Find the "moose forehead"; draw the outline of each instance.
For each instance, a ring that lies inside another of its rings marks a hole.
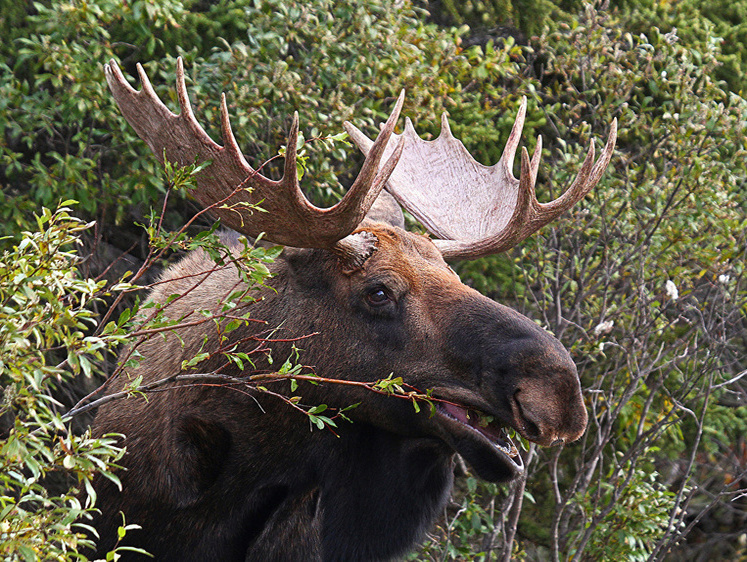
[[[427,290],[435,284],[441,284],[445,282],[450,285],[457,285],[467,290],[467,287],[461,284],[457,275],[444,260],[441,253],[428,236],[413,233],[381,223],[370,223],[360,229],[374,234],[377,239],[377,250],[366,263],[360,274],[365,277],[373,275],[380,275],[388,277],[395,277],[402,283],[406,284],[409,290],[415,292]]]

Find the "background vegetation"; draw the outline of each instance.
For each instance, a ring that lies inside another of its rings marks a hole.
[[[581,442],[559,449],[526,448],[527,479],[507,489],[479,482],[467,472],[460,476],[453,500],[433,536],[411,559],[644,560],[680,557],[688,560],[747,559],[747,279],[747,202],[742,53],[746,2],[628,0],[614,8],[538,0],[419,4],[374,0],[366,2],[252,0],[220,1],[77,0],[28,3],[0,0],[0,159],[2,259],[0,263],[0,466],[0,553],[11,558],[72,558],[82,539],[74,521],[94,504],[77,499],[95,471],[108,472],[121,454],[113,438],[91,439],[84,416],[65,416],[71,407],[115,369],[112,352],[131,334],[134,282],[147,283],[168,256],[161,248],[193,245],[188,236],[211,226],[203,215],[182,229],[198,211],[120,116],[103,81],[102,64],[114,57],[131,76],[136,62],[143,63],[160,95],[174,104],[174,57],[183,56],[196,112],[216,139],[219,92],[226,91],[237,139],[250,159],[260,162],[277,154],[293,111],[299,110],[308,158],[304,184],[317,203],[329,203],[342,192],[360,158],[351,148],[311,140],[339,133],[346,118],[372,131],[402,87],[408,90],[405,112],[422,134],[437,134],[439,113],[447,110],[454,132],[483,164],[497,161],[522,95],[530,99],[524,142],[531,150],[540,132],[546,144],[538,189],[540,201],[557,195],[570,183],[590,142],[605,136],[612,118],[619,119],[619,142],[612,165],[593,194],[569,214],[508,254],[457,265],[464,281],[538,320],[569,346],[580,371],[592,422]],[[246,256],[255,265],[270,256]]]

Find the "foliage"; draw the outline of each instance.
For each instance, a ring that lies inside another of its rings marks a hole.
[[[501,156],[494,147],[511,122],[500,113],[517,105],[517,99],[495,99],[495,106],[483,102],[495,89],[494,78],[515,67],[522,52],[511,44],[489,48],[489,56],[481,57],[479,48],[461,51],[458,30],[438,31],[423,24],[410,3],[392,6],[387,2],[347,3],[319,0],[307,5],[276,0],[200,3],[100,0],[85,2],[69,0],[35,4],[34,12],[16,24],[22,31],[14,41],[3,42],[0,78],[0,184],[4,185],[0,213],[0,235],[27,227],[33,209],[70,197],[81,202],[78,210],[98,220],[101,236],[124,250],[133,242],[133,235],[108,238],[109,224],[122,224],[127,216],[155,204],[166,190],[154,161],[118,112],[102,78],[102,64],[113,58],[122,62],[127,73],[136,75],[134,63],[142,61],[160,96],[174,107],[174,56],[183,55],[197,114],[211,135],[219,139],[217,114],[221,91],[226,91],[236,137],[255,166],[282,145],[293,112],[298,110],[305,138],[329,137],[341,131],[344,119],[352,119],[372,131],[403,87],[409,92],[406,109],[422,132],[434,133],[431,127],[442,110],[452,111],[456,134],[461,134],[469,121],[463,119],[469,112],[494,160]],[[320,143],[309,143],[305,187],[319,203],[329,203],[342,191],[334,172],[346,183],[357,154],[339,144],[330,152]],[[172,227],[184,220],[171,214],[164,219]],[[278,171],[269,163],[266,172]]]
[[[214,322],[225,336],[248,320],[250,312],[238,313],[236,304],[253,301],[251,294],[270,275],[267,266],[281,249],[257,247],[245,243],[242,250],[232,252],[212,230],[187,237],[186,226],[175,232],[165,232],[160,216],[154,214],[147,228],[153,245],[139,270],[112,281],[84,276],[79,269],[84,260],[78,255],[82,234],[93,225],[71,216],[67,200],[54,214],[45,208],[37,219],[37,231],[24,233],[19,243],[4,253],[0,266],[0,380],[3,390],[0,433],[0,500],[2,552],[7,559],[85,559],[82,549],[91,547],[95,537],[88,534],[85,522],[97,499],[91,480],[98,474],[120,484],[114,470],[125,451],[118,445],[119,435],[94,436],[89,429],[75,431],[75,417],[101,404],[135,394],[143,394],[174,381],[167,378],[145,386],[134,378],[123,392],[97,397],[100,391],[137,362],[137,347],[147,340],[180,327],[185,319],[169,317],[168,310],[173,298],[162,307],[136,299],[114,320],[109,320],[120,303],[145,287],[136,284],[168,251],[201,249],[213,257],[219,268],[232,261],[243,276],[246,289],[228,297],[220,311],[195,311],[206,322]],[[100,369],[108,354],[125,343],[130,344],[119,365],[109,376],[103,387],[91,381],[94,389],[69,409],[59,398],[75,384],[75,377],[89,379]],[[165,176],[170,191],[189,189],[193,176],[201,168],[174,169],[167,163]],[[113,303],[101,319],[95,311],[95,304],[107,299]],[[277,374],[284,380],[298,372],[288,361]],[[242,361],[241,354],[230,348],[217,350],[233,361]],[[138,549],[119,545],[106,558],[115,560],[122,551]],[[188,371],[206,358],[198,352],[184,369]],[[119,531],[119,540],[137,524],[124,522]],[[220,378],[211,372],[194,380]],[[310,417],[326,408],[320,404]],[[242,360],[252,363],[246,353]],[[271,373],[262,380],[272,380]]]
[[[469,0],[462,2],[457,2],[453,0],[439,0],[432,8],[438,21],[458,26],[467,25],[474,30],[485,30],[489,32],[504,27],[513,28],[527,36],[539,35],[550,21],[567,21],[572,19],[572,14],[577,12],[581,5],[581,1],[571,0],[550,1],[546,0]]]
[[[743,60],[743,47],[747,40],[747,3],[742,0],[733,1],[719,0],[704,2],[697,0],[678,0],[670,2],[664,2],[657,0],[635,0],[620,2],[621,9],[629,14],[629,28],[631,32],[650,34],[654,25],[662,32],[674,32],[680,36],[686,44],[691,45],[697,50],[701,50],[711,41],[717,41],[720,47],[716,57],[720,64],[714,70],[714,77],[725,82],[731,91],[743,95],[747,84],[747,61]]]
[[[482,285],[493,285],[504,299],[514,299],[571,347],[587,396],[591,425],[580,442],[563,450],[536,450],[526,485],[538,503],[523,502],[523,484],[503,499],[499,512],[519,512],[517,546],[500,542],[513,538],[511,518],[473,540],[475,558],[491,557],[490,543],[497,534],[497,557],[523,552],[529,559],[660,559],[699,524],[708,509],[714,518],[728,517],[741,522],[722,535],[702,539],[711,556],[736,557],[747,512],[743,494],[747,467],[739,460],[743,439],[745,352],[743,336],[747,300],[744,271],[747,225],[745,218],[744,100],[724,90],[712,77],[719,60],[719,41],[710,41],[701,52],[683,44],[674,33],[635,36],[626,31],[626,20],[588,10],[576,23],[547,33],[534,48],[545,71],[523,87],[541,98],[552,131],[550,156],[563,152],[545,171],[547,185],[562,186],[570,183],[569,162],[579,162],[590,135],[603,131],[613,115],[620,121],[618,149],[613,166],[593,194],[568,219],[542,231],[513,254],[522,279],[507,278],[494,267],[485,268],[477,279]],[[467,498],[484,509],[494,499],[483,492]],[[470,275],[480,264],[462,267],[462,275]],[[690,559],[696,546],[682,547]]]
[[[80,277],[76,271],[80,260],[75,254],[77,237],[90,226],[70,215],[68,208],[62,207],[53,213],[45,209],[37,219],[38,231],[24,233],[19,243],[4,253],[0,262],[0,383],[3,389],[3,400],[0,410],[4,423],[0,453],[0,551],[5,559],[74,558],[78,548],[91,542],[82,535],[83,527],[79,519],[93,508],[96,497],[92,492],[91,479],[97,473],[118,482],[111,470],[124,451],[117,446],[113,434],[95,438],[89,431],[75,435],[60,412],[61,404],[55,397],[55,389],[78,374],[91,375],[92,359],[100,358],[113,343],[111,339],[85,335],[98,322],[88,306],[101,289],[101,282]],[[55,479],[67,482],[63,492],[55,494],[48,485]],[[78,490],[89,492],[86,501],[79,499]]]
[[[573,498],[583,511],[589,503],[610,506],[610,513],[605,518],[598,531],[591,533],[585,548],[584,559],[596,560],[605,559],[640,561],[647,560],[651,552],[651,547],[666,533],[672,507],[676,502],[675,493],[667,490],[657,481],[662,476],[656,472],[633,467],[630,462],[627,466],[613,467],[615,473],[606,475],[608,478],[600,479],[587,491],[589,497]],[[568,542],[574,545],[579,544],[589,527],[571,531]],[[624,486],[618,485],[621,480],[626,481]],[[624,456],[622,452],[618,452],[619,458]],[[593,517],[589,515],[587,520],[592,521]],[[680,521],[680,527],[685,525]]]
[[[577,125],[582,118],[598,129],[598,115],[618,115],[621,153],[614,175],[604,182],[578,220],[562,225],[546,239],[536,239],[523,252],[522,265],[551,329],[576,342],[572,347],[585,387],[591,390],[588,400],[593,424],[574,453],[584,460],[566,490],[584,493],[594,508],[594,515],[586,518],[584,536],[608,547],[617,544],[613,529],[627,529],[637,545],[628,556],[659,556],[676,544],[689,516],[688,505],[701,492],[721,502],[735,495],[729,485],[700,479],[697,455],[706,453],[712,444],[700,445],[710,425],[710,412],[727,394],[744,392],[739,385],[729,389],[729,381],[745,369],[743,333],[747,292],[742,281],[747,225],[744,214],[744,145],[730,140],[743,138],[744,100],[725,91],[711,77],[718,62],[718,42],[710,42],[702,52],[682,45],[674,33],[633,37],[620,22],[589,10],[578,26],[547,37],[559,47],[547,67],[556,83],[548,93],[547,111],[565,116],[555,121],[562,139],[585,133]],[[659,535],[638,533],[630,512],[619,513],[628,492],[641,486],[638,470],[654,471],[656,466],[660,472],[678,471],[679,476],[668,483],[672,491],[669,510],[651,507],[640,514],[640,524],[653,524]],[[589,507],[564,498],[556,504],[555,529],[572,529],[575,510]],[[551,545],[573,559],[593,558],[569,537]],[[725,454],[743,438],[734,428],[726,431],[718,447]],[[602,481],[617,488],[610,501],[599,496]],[[744,406],[736,403],[731,417],[744,416]],[[733,555],[722,536],[723,557]],[[744,503],[733,506],[746,518]],[[700,491],[687,492],[696,481]]]
[[[464,281],[538,319],[570,347],[580,373],[591,418],[588,433],[579,443],[560,449],[526,448],[527,479],[506,489],[463,477],[447,513],[418,559],[663,559],[669,550],[690,560],[702,552],[738,559],[740,534],[747,523],[745,457],[745,317],[747,313],[744,100],[737,95],[743,81],[741,3],[631,0],[606,13],[568,3],[522,2],[441,3],[459,29],[436,28],[412,3],[252,0],[210,2],[74,0],[22,4],[0,0],[0,27],[4,37],[0,67],[0,234],[10,234],[0,269],[3,407],[2,460],[2,553],[9,557],[70,557],[84,539],[74,521],[94,505],[80,502],[72,489],[86,488],[94,471],[108,473],[121,453],[113,439],[69,430],[78,416],[98,403],[93,396],[64,415],[57,393],[90,375],[119,376],[137,361],[137,343],[178,327],[184,321],[133,297],[172,252],[203,248],[219,263],[236,262],[251,287],[263,282],[276,251],[246,245],[233,256],[213,228],[196,235],[209,221],[188,203],[189,170],[161,172],[155,160],[120,116],[103,81],[102,64],[113,57],[134,77],[136,61],[143,63],[159,95],[174,109],[174,58],[183,55],[195,113],[216,140],[219,94],[225,90],[236,135],[250,162],[276,174],[277,155],[294,110],[299,110],[304,137],[303,185],[319,204],[332,202],[349,182],[357,154],[339,142],[342,121],[350,119],[370,133],[402,88],[408,90],[405,111],[421,134],[436,136],[440,112],[447,111],[455,134],[483,164],[497,161],[522,95],[529,99],[524,139],[529,150],[540,131],[545,141],[538,191],[543,202],[569,184],[591,140],[605,134],[613,116],[619,120],[619,142],[612,165],[595,192],[567,218],[542,231],[511,254],[456,265]],[[546,32],[523,48],[510,38],[497,41],[470,36],[478,26],[489,30],[510,21],[528,35]],[[294,358],[279,358],[276,377],[239,382],[272,391],[267,382],[308,380]],[[305,408],[292,396],[288,406],[303,409],[313,427],[330,429],[346,415],[321,405]],[[96,256],[84,262],[81,242],[102,252],[109,242],[116,255],[96,271]],[[249,368],[254,358],[227,344],[216,351],[226,361]],[[227,335],[238,326],[227,310],[202,312]],[[131,342],[121,367],[108,366],[110,351],[126,340]],[[67,199],[79,199],[78,220],[66,209],[33,213]],[[371,383],[371,390],[408,394],[396,379]],[[184,367],[196,373],[210,353],[200,349]],[[152,391],[135,379],[124,394]],[[252,302],[252,288],[227,303]],[[84,228],[96,218],[96,232]]]

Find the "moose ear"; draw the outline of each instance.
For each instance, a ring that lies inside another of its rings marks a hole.
[[[383,189],[366,215],[365,220],[381,222],[400,228],[405,229],[405,225],[404,216],[401,208],[394,197]]]
[[[188,415],[178,420],[174,430],[174,450],[178,452],[175,458],[166,459],[172,496],[172,500],[180,507],[187,507],[193,504],[218,478],[231,445],[231,437],[227,430],[219,423],[194,416]]]

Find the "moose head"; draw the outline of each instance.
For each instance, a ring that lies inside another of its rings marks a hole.
[[[490,168],[478,164],[452,135],[444,116],[441,135],[431,143],[421,140],[408,119],[402,135],[393,133],[405,97],[402,93],[374,142],[347,122],[346,130],[366,156],[358,177],[341,201],[329,209],[316,208],[301,192],[297,175],[298,117],[293,118],[281,181],[269,179],[248,165],[231,130],[225,96],[221,103],[222,146],[214,142],[197,122],[190,106],[181,58],[177,62],[178,116],[161,103],[140,65],[141,91],[132,89],[113,60],[105,69],[108,84],[126,119],[159,158],[181,165],[212,162],[198,173],[194,198],[232,229],[249,237],[262,236],[287,248],[273,266],[271,287],[253,307],[252,315],[294,337],[316,334],[303,342],[302,360],[327,380],[362,382],[400,376],[408,386],[427,393],[436,407],[415,409],[410,402],[345,384],[304,385],[303,401],[342,408],[359,403],[335,432],[309,431],[308,421],[278,395],[253,389],[176,383],[146,400],[115,401],[99,409],[95,431],[124,433],[127,450],[121,493],[106,479],[96,482],[102,513],[93,523],[102,537],[101,552],[115,544],[119,512],[144,528],[126,539],[162,559],[281,560],[379,560],[402,554],[423,535],[449,498],[454,453],[459,453],[482,478],[505,483],[523,472],[523,460],[506,432],[507,427],[543,446],[572,442],[584,432],[587,418],[575,365],[560,342],[527,318],[463,285],[445,260],[470,259],[507,250],[573,206],[598,182],[614,151],[616,123],[597,162],[592,144],[576,180],[558,200],[539,204],[533,191],[540,162],[541,140],[532,157],[522,148],[520,179],[511,173],[527,106],[522,104],[500,161]],[[171,267],[149,297],[157,303],[181,294],[171,306],[179,319],[219,303],[241,282],[233,265],[219,268],[199,250]],[[147,382],[179,373],[184,361],[200,347],[219,346],[214,330],[203,324],[168,338],[150,340],[138,348],[143,358],[133,373]],[[404,231],[401,214],[391,195],[436,237],[432,238]],[[217,369],[239,381],[251,373],[210,360],[200,369]],[[238,346],[261,329],[251,322],[231,334]],[[275,342],[281,354],[290,352],[289,343]],[[249,203],[269,212],[251,214]]]

